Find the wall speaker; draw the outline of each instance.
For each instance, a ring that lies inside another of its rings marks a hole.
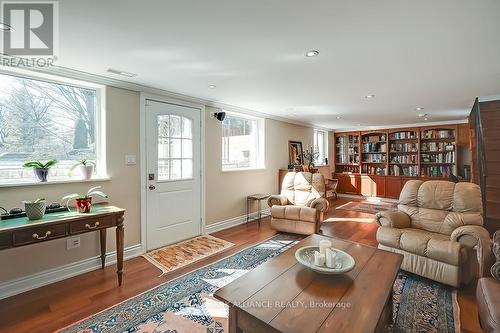
[[[225,119],[226,113],[227,112],[215,112],[217,113],[213,113],[213,117],[219,121],[221,122]]]

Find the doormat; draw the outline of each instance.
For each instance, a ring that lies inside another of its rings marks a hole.
[[[356,211],[371,214],[375,214],[381,211],[393,210],[397,208],[397,204],[393,203],[383,202],[358,201],[357,201],[351,201],[347,203],[335,208],[339,210],[343,210]]]
[[[148,252],[142,256],[164,272],[162,273],[167,273],[194,263],[204,258],[214,255],[232,247],[236,244],[208,235],[203,235]]]

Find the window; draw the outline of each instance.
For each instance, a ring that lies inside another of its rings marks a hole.
[[[81,87],[8,75],[0,74],[0,181],[11,182],[15,180],[35,181],[33,170],[22,168],[24,161],[37,160],[44,162],[50,159],[55,159],[60,161],[50,169],[49,179],[64,179],[70,177],[70,169],[78,160],[85,159],[93,161],[96,165],[97,172],[104,176],[105,166],[98,158],[99,149],[98,122],[99,117],[98,92],[95,88]]]
[[[193,175],[193,165],[192,120],[188,118],[176,115],[161,115],[157,117],[158,127],[158,181],[166,180],[191,179]]]
[[[226,116],[222,124],[222,170],[228,170],[247,169],[264,168],[264,120],[262,119],[230,113],[226,113]]]
[[[318,156],[316,159],[315,164],[318,165],[324,165],[326,161],[324,160],[326,159],[328,155],[327,150],[328,150],[327,145],[327,132],[320,130],[314,130],[314,150],[318,152]]]

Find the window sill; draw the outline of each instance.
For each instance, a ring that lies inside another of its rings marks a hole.
[[[227,169],[221,169],[221,172],[226,173],[238,172],[243,171],[241,172],[250,171],[259,171],[267,169],[264,167],[257,167],[255,168],[245,168]]]
[[[0,188],[17,187],[27,186],[50,185],[64,184],[79,183],[88,183],[108,181],[112,179],[108,176],[99,176],[90,180],[76,179],[66,178],[68,179],[60,179],[50,180],[46,182],[33,181],[32,179],[28,180],[18,181],[8,180],[10,181],[0,181]]]

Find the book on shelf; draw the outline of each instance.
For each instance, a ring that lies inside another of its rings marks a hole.
[[[422,134],[422,139],[451,139],[455,137],[455,130],[424,130]]]
[[[454,151],[455,147],[454,143],[448,142],[422,142],[421,147],[421,151],[424,152],[435,152]]]
[[[392,133],[389,138],[393,140],[397,140],[412,139],[417,139],[416,134],[416,132],[412,131],[403,131],[405,132],[400,132]]]
[[[379,166],[363,165],[362,168],[362,173],[373,175],[386,175],[386,168],[384,167]]]
[[[455,161],[455,155],[454,151],[449,151],[451,152],[432,154],[428,154],[422,153],[421,156],[421,162],[424,163],[454,163]]]
[[[449,177],[450,175],[453,171],[453,166],[443,165],[441,166],[424,166],[421,168],[422,172],[423,175],[429,177]]]
[[[391,153],[404,152],[417,152],[418,150],[417,144],[415,143],[391,143],[390,147],[390,151]]]
[[[411,154],[413,155],[396,155],[391,157],[391,163],[412,164],[416,164],[417,162],[417,155],[415,154]]]
[[[371,142],[367,143],[363,143],[362,148],[363,153],[385,153],[386,151],[386,146],[385,142],[381,143],[382,142]]]
[[[364,154],[363,158],[363,162],[366,163],[382,163],[386,162],[386,155],[381,153],[372,153],[370,154]]]
[[[418,176],[418,168],[415,164],[415,166],[408,166],[392,165],[390,168],[390,175],[397,176],[402,176],[413,177]]]

